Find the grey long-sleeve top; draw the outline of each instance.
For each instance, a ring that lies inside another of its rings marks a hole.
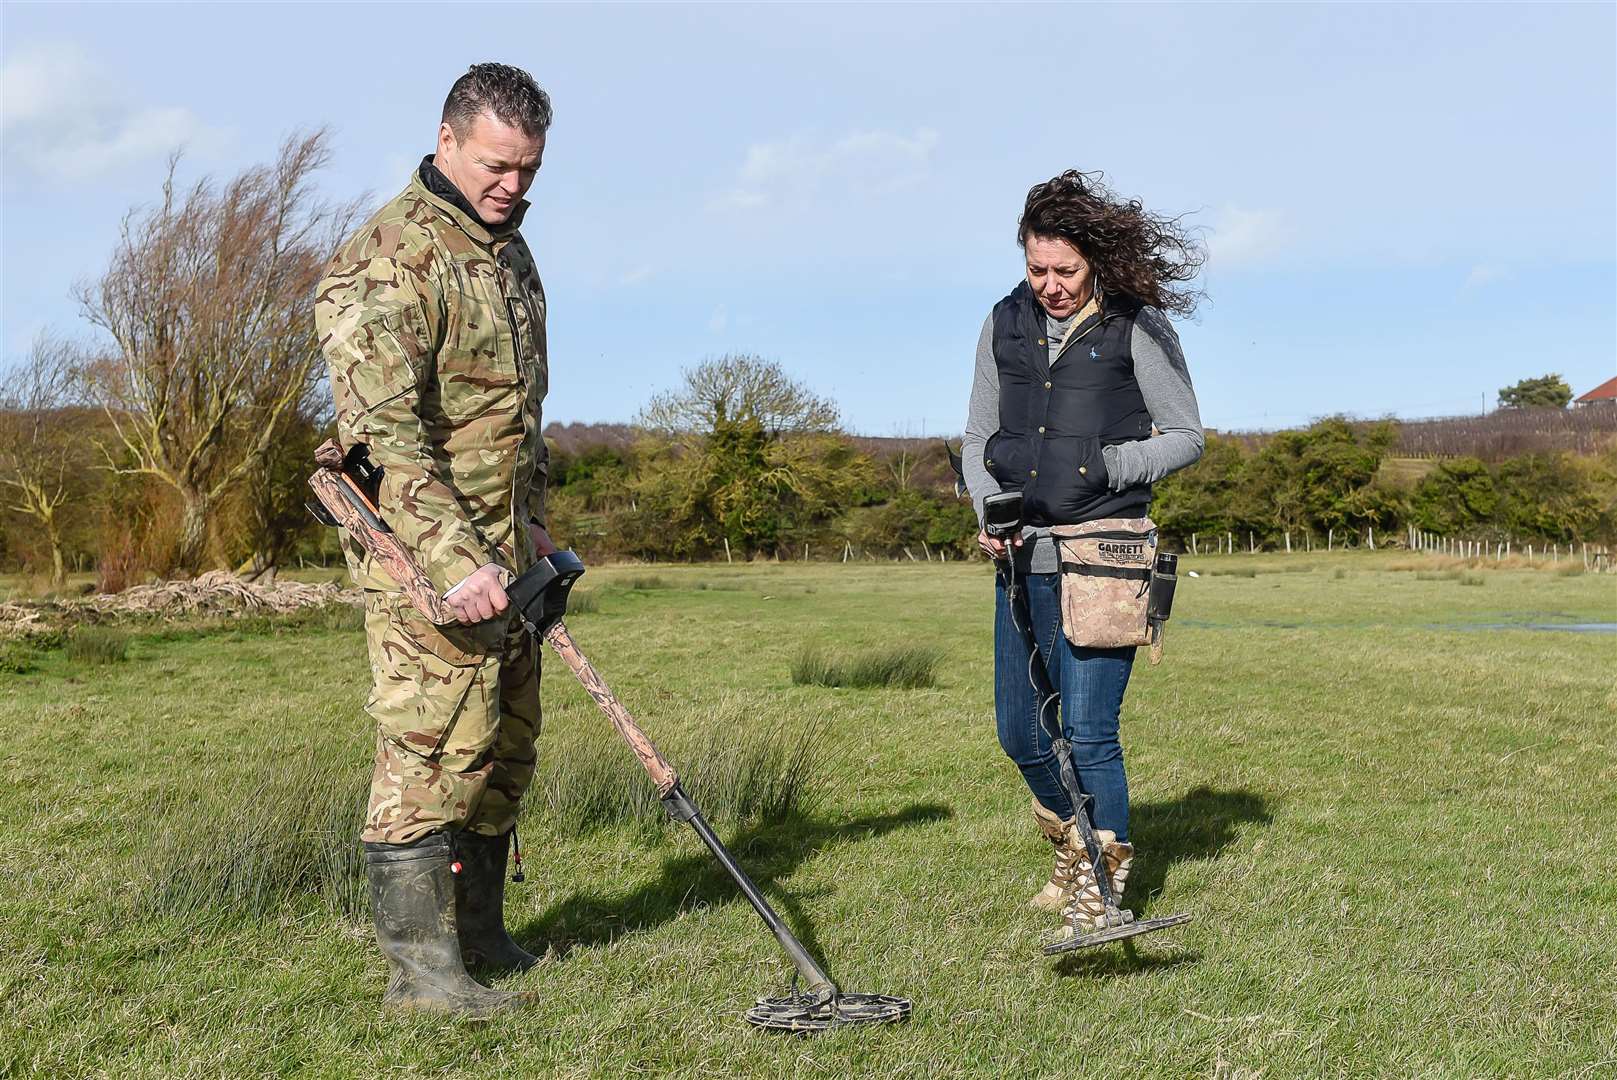
[[[1164,313],[1148,306],[1140,311],[1133,326],[1131,345],[1135,376],[1157,433],[1150,439],[1103,446],[1102,452],[1111,488],[1117,491],[1134,484],[1154,482],[1197,461],[1204,447],[1204,436],[1192,383],[1176,332]],[[975,368],[961,455],[966,483],[981,522],[984,499],[1001,489],[983,463],[986,442],[999,428],[999,377],[992,351],[992,313],[983,325],[976,351]],[[1048,529],[1024,527],[1024,542],[1017,561],[1022,572],[1057,573],[1059,556]],[[1078,317],[1060,320],[1045,317],[1052,365],[1056,364],[1064,337]],[[1058,362],[1074,362],[1068,356]]]

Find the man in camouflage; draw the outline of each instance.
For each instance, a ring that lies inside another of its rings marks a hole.
[[[435,153],[423,161],[406,188],[353,234],[335,255],[318,290],[315,321],[331,375],[339,440],[345,449],[361,442],[384,472],[377,501],[383,517],[456,614],[460,624],[435,628],[417,613],[394,582],[345,534],[349,570],[366,594],[366,629],[374,685],[366,707],[379,729],[364,841],[377,937],[392,969],[385,1004],[479,1015],[519,1005],[523,997],[482,986],[465,972],[466,963],[504,971],[526,969],[536,959],[512,942],[503,925],[504,875],[520,799],[532,779],[540,720],[537,644],[509,615],[504,585],[553,547],[544,529],[547,460],[539,413],[548,382],[544,294],[531,252],[518,232],[552,115],[548,97],[525,72],[500,64],[476,64],[456,82],[446,100]]]

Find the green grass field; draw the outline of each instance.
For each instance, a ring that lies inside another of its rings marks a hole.
[[[821,779],[802,803],[772,822],[714,815],[739,858],[845,988],[912,996],[912,1024],[803,1039],[758,1033],[739,1019],[755,995],[781,991],[790,974],[774,943],[687,829],[631,821],[583,829],[568,821],[567,783],[581,762],[614,761],[629,786],[637,766],[558,662],[545,672],[547,798],[535,800],[523,828],[529,880],[509,893],[515,936],[547,962],[501,985],[538,991],[538,1008],[491,1024],[382,1017],[383,965],[351,896],[290,881],[241,892],[267,831],[313,828],[299,805],[349,806],[363,782],[370,749],[363,636],[341,627],[135,636],[124,660],[93,664],[45,651],[29,674],[0,674],[0,729],[13,761],[0,800],[9,831],[0,848],[0,1075],[60,1077],[433,1076],[1264,1076],[1594,1077],[1617,1072],[1617,690],[1617,636],[1526,629],[1526,625],[1617,620],[1617,578],[1514,570],[1420,575],[1398,556],[1187,558],[1163,667],[1137,666],[1123,716],[1138,854],[1129,891],[1137,911],[1196,913],[1189,927],[1053,962],[1038,952],[1052,920],[1023,906],[1050,869],[1018,775],[998,748],[991,717],[991,582],[982,564],[629,568],[591,571],[597,609],[573,620],[577,640],[675,762],[725,744],[813,736]],[[944,650],[934,687],[905,690],[793,685],[792,666],[807,645],[849,653],[913,643]],[[354,840],[321,834],[332,866],[349,865]]]

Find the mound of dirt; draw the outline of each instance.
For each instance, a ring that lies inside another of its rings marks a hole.
[[[190,580],[173,580],[132,587],[119,593],[37,603],[0,603],[0,637],[15,637],[83,623],[209,619],[287,613],[339,603],[360,604],[360,590],[344,589],[333,583],[309,584],[287,581],[258,584],[246,582],[226,571],[210,571]]]

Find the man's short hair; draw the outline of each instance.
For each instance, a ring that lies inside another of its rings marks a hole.
[[[487,113],[506,125],[519,128],[530,137],[544,136],[552,121],[552,108],[550,98],[527,72],[512,66],[493,62],[474,64],[453,85],[444,104],[442,122],[449,124],[458,141],[464,139],[478,116]]]

